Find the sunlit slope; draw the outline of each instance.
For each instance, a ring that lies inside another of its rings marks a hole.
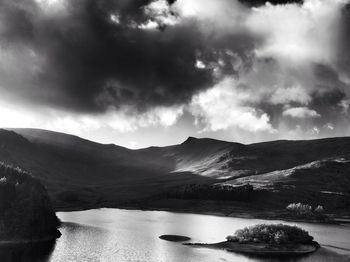
[[[347,192],[350,192],[350,161],[343,158],[333,158],[335,159],[321,160],[314,161],[307,164],[294,167],[289,169],[272,171],[267,173],[239,178],[228,181],[225,183],[240,184],[250,184],[257,188],[276,190],[282,187],[296,189],[306,188],[313,191],[317,191],[326,194],[332,194],[341,195]]]
[[[228,153],[232,150],[247,147],[242,144],[204,138],[200,139],[190,137],[185,141],[178,145],[163,147],[152,147],[136,151],[141,156],[146,156],[158,163],[160,159],[163,161],[168,159],[168,163],[172,163],[171,170],[173,172],[189,172],[203,176],[219,179],[222,179],[234,176],[235,171],[229,173],[225,166],[226,165],[219,160],[222,156]]]
[[[183,171],[190,172],[204,176],[220,179],[226,179],[244,176],[256,175],[274,171],[288,169],[307,164],[313,161],[332,159],[347,158],[350,156],[350,138],[346,137],[340,138],[331,138],[314,140],[296,141],[281,140],[247,145],[211,139],[199,139],[191,137],[184,142],[178,145],[167,147],[153,147],[136,151],[141,155],[154,160],[155,165],[166,159],[174,165],[168,167],[173,171]]]
[[[264,188],[272,191],[280,190],[291,193],[297,189],[309,192],[326,192],[321,194],[343,194],[349,183],[348,161],[350,157],[350,137],[300,141],[291,141],[283,140],[246,145],[210,139],[189,138],[179,145],[132,150],[111,144],[107,145],[96,143],[71,135],[36,129],[12,129],[16,132],[0,130],[0,161],[20,167],[36,174],[46,186],[56,206],[77,205],[90,206],[112,205],[145,198],[160,194],[177,185],[203,183],[251,184],[258,188]]]

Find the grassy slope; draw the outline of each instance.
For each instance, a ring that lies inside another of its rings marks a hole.
[[[174,170],[174,163],[166,157],[161,157],[156,161],[147,154],[141,154],[135,151],[113,145],[103,145],[64,134],[39,130],[27,129],[22,129],[15,132],[0,130],[0,161],[20,167],[36,174],[46,186],[56,207],[62,208],[99,206],[104,205],[114,205],[150,196],[156,193],[165,191],[170,187],[185,183],[201,183],[212,179],[205,178],[185,172],[168,173]],[[23,136],[16,134],[20,132]]]
[[[279,208],[289,201],[316,200],[321,198],[332,199],[329,205],[334,206],[333,199],[340,196],[320,191],[335,192],[348,195],[349,181],[348,164],[334,161],[334,159],[350,159],[350,137],[302,141],[276,141],[246,145],[215,140],[190,138],[180,145],[132,150],[114,145],[103,145],[65,134],[33,129],[15,129],[17,134],[0,130],[0,160],[20,166],[29,171],[35,171],[48,188],[56,207],[83,206],[119,205],[123,203],[144,198],[161,193],[176,185],[190,183],[226,183],[237,184],[249,182],[267,188],[271,191],[261,197],[258,202],[250,206],[275,206]],[[312,169],[305,165],[314,161],[321,161],[322,165],[315,165]],[[161,206],[166,207],[168,201]],[[195,204],[191,202],[189,208]],[[188,204],[180,203],[179,206]]]

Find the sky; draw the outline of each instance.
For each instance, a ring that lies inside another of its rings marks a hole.
[[[21,0],[0,0],[0,127],[24,127],[39,128],[68,133],[102,143],[113,143],[131,148],[171,145],[183,142],[188,136],[203,137],[246,143],[280,139],[309,139],[350,135],[349,107],[350,99],[350,0],[307,0],[289,1],[277,0],[269,2],[262,0]]]

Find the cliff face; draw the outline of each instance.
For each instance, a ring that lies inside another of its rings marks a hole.
[[[0,240],[27,240],[47,238],[57,238],[60,234],[57,229],[59,222],[52,207],[46,190],[40,182],[27,173],[17,168],[10,167],[0,163]]]

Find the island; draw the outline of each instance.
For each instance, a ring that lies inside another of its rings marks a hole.
[[[162,235],[158,237],[160,238],[160,239],[168,241],[177,242],[181,242],[190,240],[192,238],[186,237],[188,236],[174,235]]]
[[[58,230],[59,222],[52,206],[47,192],[45,188],[38,179],[34,178],[28,173],[17,168],[0,163],[0,245],[24,244],[36,242],[51,241],[61,236]]]
[[[233,252],[254,256],[266,256],[271,257],[294,256],[298,256],[312,253],[316,251],[320,246],[306,231],[298,227],[281,224],[271,224],[269,225],[263,224],[253,226],[244,228],[236,231],[234,235],[227,236],[226,241],[211,244],[199,243],[185,243],[184,245],[196,247],[202,247],[218,249],[222,249]]]

